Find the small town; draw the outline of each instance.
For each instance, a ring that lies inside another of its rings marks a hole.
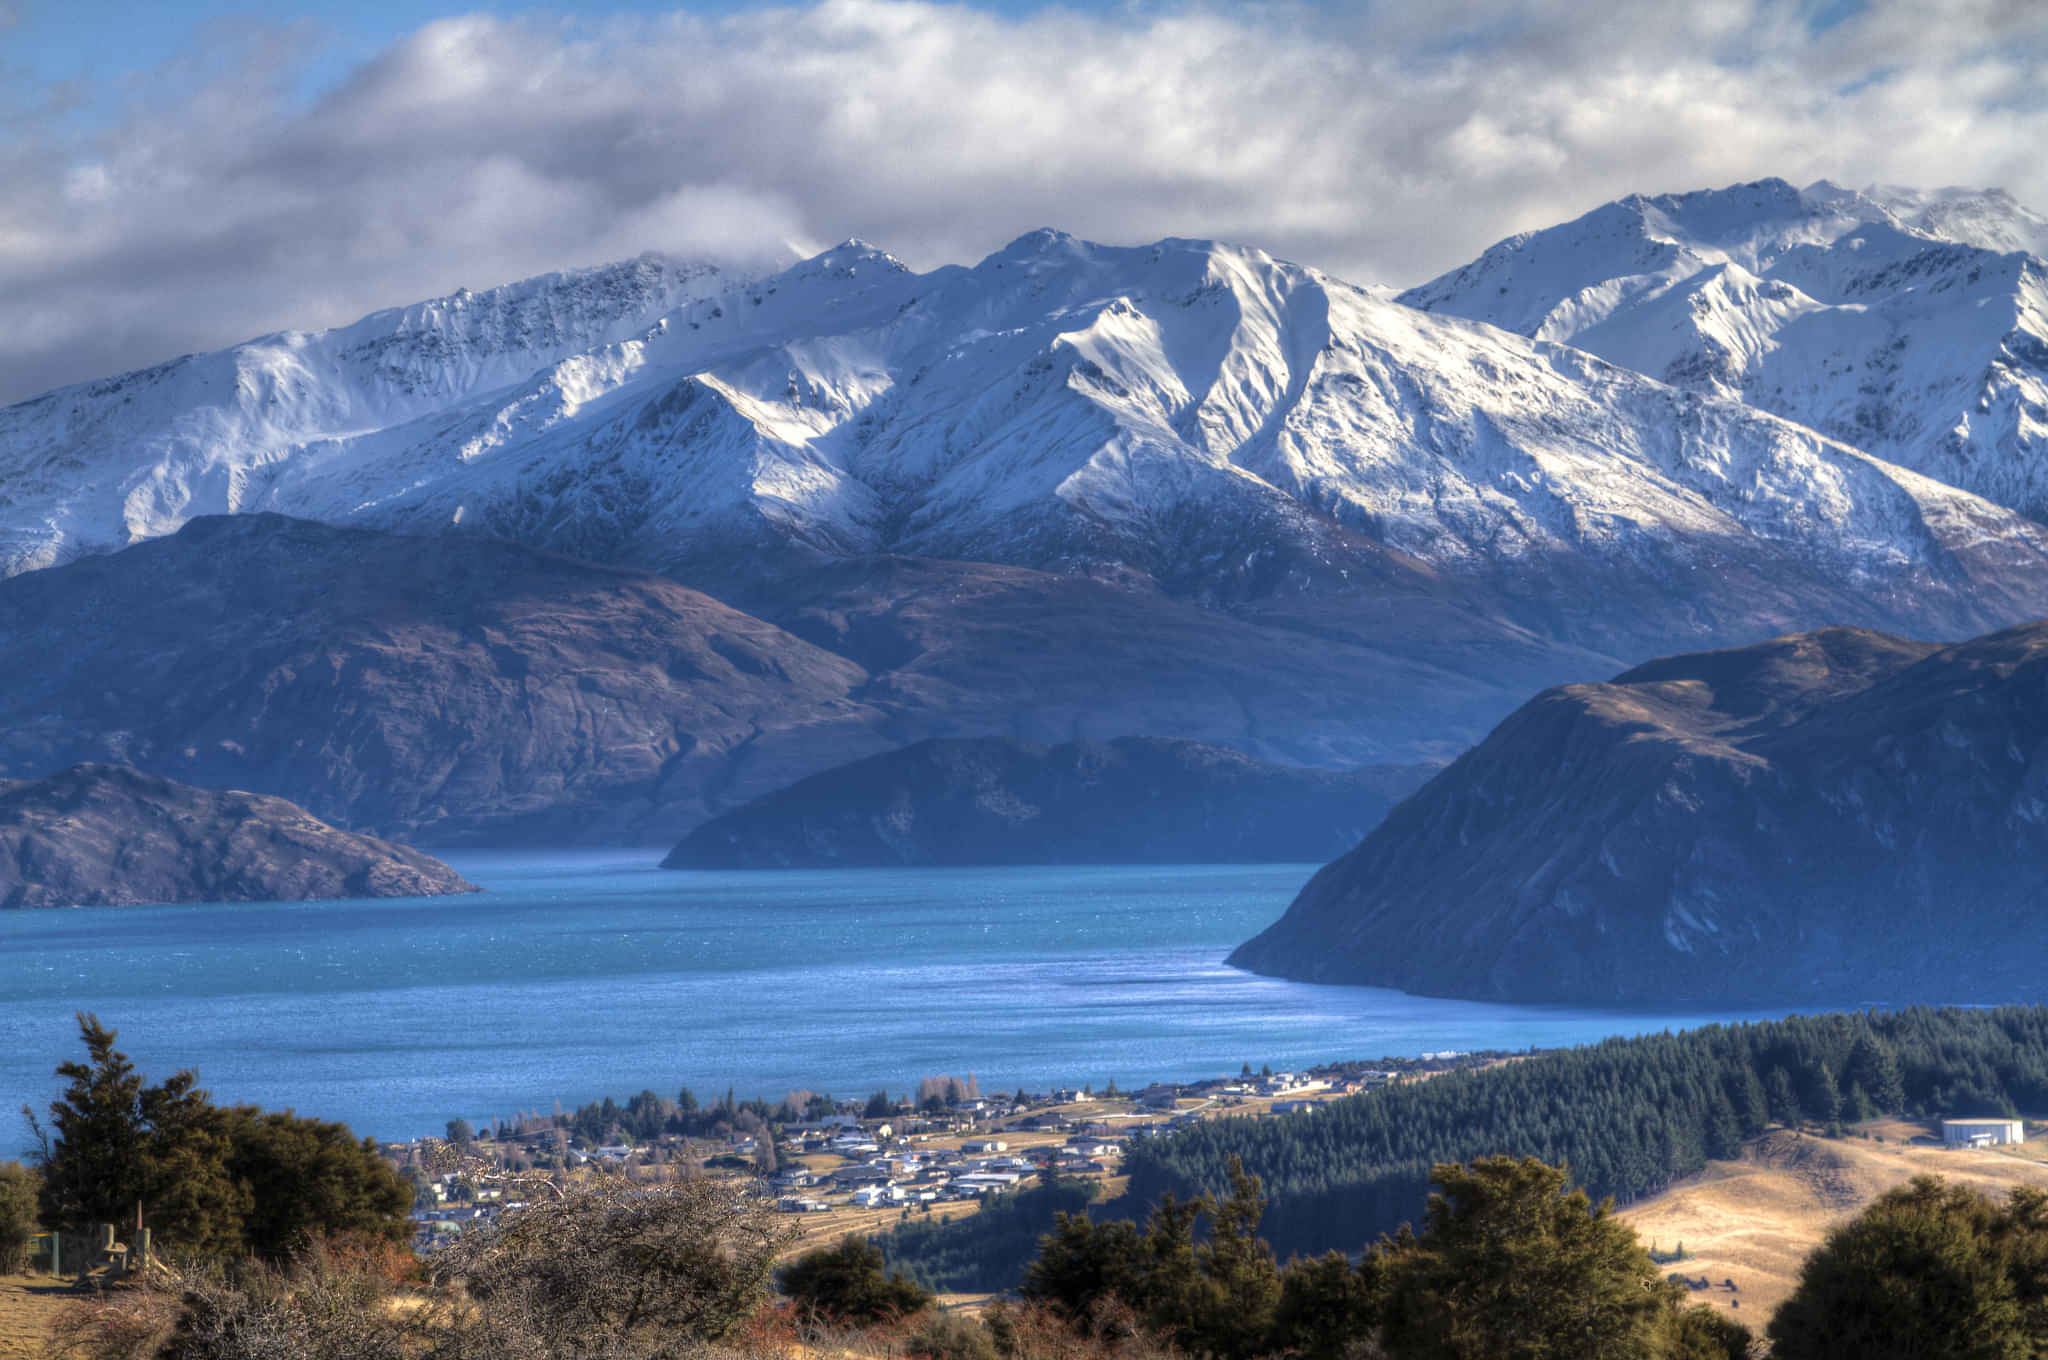
[[[1439,1051],[1417,1057],[1285,1071],[1264,1070],[1185,1083],[1155,1082],[1134,1091],[1069,1087],[984,1095],[974,1076],[925,1078],[915,1100],[878,1093],[864,1100],[842,1100],[796,1091],[772,1109],[760,1101],[699,1106],[686,1090],[675,1102],[645,1092],[622,1105],[612,1101],[546,1116],[526,1115],[480,1127],[451,1120],[447,1136],[386,1144],[384,1153],[415,1188],[415,1247],[426,1253],[529,1202],[563,1180],[608,1170],[635,1179],[698,1174],[744,1180],[785,1214],[805,1216],[798,1243],[827,1240],[849,1231],[873,1232],[914,1214],[965,1215],[991,1197],[1054,1176],[1095,1180],[1109,1197],[1119,1192],[1123,1153],[1129,1144],[1203,1119],[1301,1117],[1336,1097],[1504,1060],[1503,1055]]]

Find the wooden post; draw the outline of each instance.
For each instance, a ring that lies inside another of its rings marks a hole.
[[[100,1251],[109,1252],[113,1249],[116,1239],[116,1230],[115,1225],[109,1223],[100,1225],[101,1235]]]
[[[50,1235],[50,1248],[51,1254],[50,1271],[53,1276],[62,1276],[61,1249],[62,1232],[58,1230],[53,1230]]]
[[[140,1227],[138,1231],[134,1260],[138,1266],[145,1266],[150,1262],[152,1247],[152,1231],[146,1227]]]

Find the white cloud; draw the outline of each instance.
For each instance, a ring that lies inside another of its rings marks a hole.
[[[385,51],[309,108],[291,96],[302,39],[262,33],[140,85],[124,118],[85,134],[70,120],[15,119],[0,137],[0,400],[277,327],[331,324],[380,305],[655,248],[739,259],[865,236],[921,266],[971,259],[1040,224],[1119,242],[1176,234],[1237,238],[1363,281],[1410,283],[1467,259],[1499,236],[1572,216],[1624,192],[1692,189],[1759,177],[1999,185],[2047,205],[2048,8],[2022,0],[1882,0],[1815,32],[1806,7],[1769,0],[1714,0],[1598,8],[1566,0],[1449,0],[1432,6],[1137,8],[1100,15],[1051,10],[1021,19],[911,0],[825,0],[718,19],[677,16],[578,23],[473,16],[432,23]]]

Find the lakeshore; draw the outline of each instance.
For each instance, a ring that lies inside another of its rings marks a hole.
[[[1362,1055],[1546,1048],[1753,1015],[1470,1003],[1258,977],[1223,965],[1228,951],[1278,917],[1315,865],[747,872],[661,871],[653,854],[535,853],[448,856],[484,893],[448,899],[0,913],[0,1092],[38,1107],[57,1091],[53,1066],[73,1056],[75,1009],[97,1012],[147,1074],[194,1068],[218,1101],[289,1107],[391,1142],[441,1132],[452,1117],[484,1122],[651,1090],[673,1097],[679,1087],[776,1101],[793,1088],[852,1098],[931,1072],[976,1073],[987,1091],[1201,1080],[1249,1063],[1291,1071]],[[27,1150],[0,1139],[0,1157]]]

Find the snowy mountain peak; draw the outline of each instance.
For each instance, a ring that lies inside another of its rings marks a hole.
[[[701,581],[747,577],[765,563],[886,553],[1151,579],[1190,592],[1381,590],[1379,599],[1496,588],[1534,600],[1597,577],[1613,586],[1575,625],[1586,637],[1639,636],[1658,599],[1688,599],[1680,636],[1710,636],[1761,609],[1775,627],[1837,616],[1902,627],[1927,618],[1999,622],[2016,598],[2048,610],[2048,535],[2003,510],[1729,399],[1739,364],[1680,391],[1569,348],[1418,310],[1252,248],[1190,238],[1108,247],[1050,230],[1030,233],[975,265],[915,274],[874,246],[851,240],[771,276],[738,280],[653,257],[385,311],[334,332],[280,335],[157,371],[0,410],[0,569],[10,573],[166,533],[200,513],[260,511],[417,532],[480,532]],[[1565,232],[1532,235],[1501,257],[1516,267],[1561,253],[1586,284],[1563,314],[1625,322],[1645,307],[1747,355],[1725,317],[1792,321],[1827,310],[1813,292],[1756,271],[1723,246],[1759,241],[1732,199],[1684,198],[1614,204]],[[1952,262],[1872,298],[1954,283]],[[1871,222],[1874,235],[1994,259]],[[1764,185],[1750,199],[1782,208],[1782,189]],[[1617,251],[1639,274],[1612,280]],[[1988,271],[1968,288],[2003,287]]]
[[[908,273],[910,267],[886,252],[858,238],[849,238],[836,246],[800,263],[792,272],[801,275],[833,274],[848,277],[861,268],[877,268],[893,273]]]
[[[1675,385],[1751,403],[1921,472],[2039,516],[2048,516],[2048,297],[2040,255],[2048,222],[1999,191],[1848,189],[1823,181],[1798,190],[1780,179],[1716,190],[1618,200],[1569,223],[1502,241],[1472,263],[1401,295],[1409,305],[1486,322],[1534,338],[1564,342]]]

